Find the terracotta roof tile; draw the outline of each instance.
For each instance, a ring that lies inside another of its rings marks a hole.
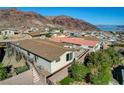
[[[81,38],[69,37],[55,37],[57,38],[53,38],[52,40],[58,42],[63,42],[75,44],[80,45],[93,46],[97,46],[95,45],[99,42],[97,41],[89,40],[85,40]]]

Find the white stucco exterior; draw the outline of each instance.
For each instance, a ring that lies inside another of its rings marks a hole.
[[[71,63],[72,61],[73,63],[74,57],[75,57],[74,52],[70,52],[72,51],[68,52],[70,51],[66,52],[62,55],[60,57],[60,61],[59,62],[53,61],[51,64],[51,73],[52,73],[67,65]],[[71,60],[70,61],[66,61],[66,56],[68,53],[73,53],[73,56]]]
[[[89,49],[94,52],[100,49],[100,46],[101,42],[98,42],[95,46],[91,47],[90,46],[86,46],[82,45],[81,47],[85,49]]]
[[[100,43],[99,41],[93,49],[93,52],[97,51],[98,49],[99,51],[102,43],[100,40]]]
[[[38,57],[37,60],[36,62],[35,60],[36,63],[40,68],[45,70],[51,73],[51,63],[46,60],[45,60],[42,58]]]

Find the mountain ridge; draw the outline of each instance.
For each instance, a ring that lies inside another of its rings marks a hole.
[[[42,29],[47,26],[50,27],[60,27],[67,30],[78,31],[87,31],[98,30],[98,28],[94,25],[87,22],[83,20],[79,19],[64,15],[56,16],[44,16],[41,14],[30,11],[31,12],[26,12],[18,10],[15,8],[11,8],[7,9],[0,9],[0,29],[10,28],[12,27],[17,29],[18,30],[23,30],[23,31],[32,27],[35,27],[39,29]]]

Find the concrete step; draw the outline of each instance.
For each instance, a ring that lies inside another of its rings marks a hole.
[[[33,75],[33,81],[35,85],[37,83],[40,82],[40,78],[38,74],[34,68],[32,69]]]

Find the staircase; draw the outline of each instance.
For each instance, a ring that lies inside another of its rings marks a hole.
[[[35,69],[36,68],[32,68],[33,79],[33,83],[36,85],[42,84],[41,83],[40,77]]]

